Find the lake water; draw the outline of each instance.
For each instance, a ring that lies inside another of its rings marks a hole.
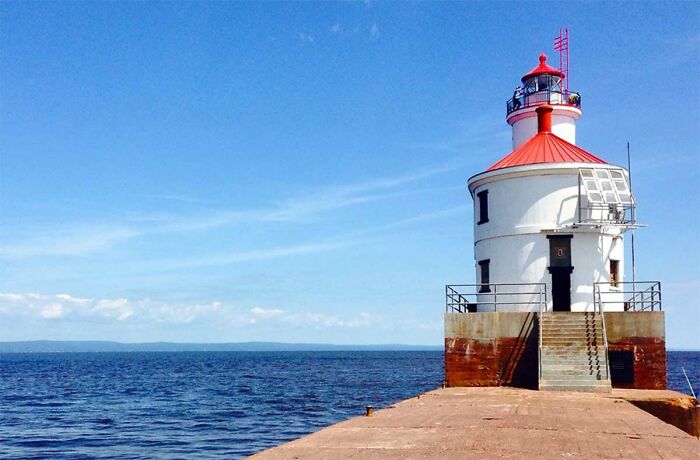
[[[341,420],[363,413],[367,404],[382,407],[439,386],[443,379],[443,353],[439,351],[361,351],[363,352],[221,352],[0,354],[0,455],[12,458],[237,458],[299,437]],[[700,352],[668,352],[669,388],[689,393],[680,367],[684,366],[696,389],[700,386]]]

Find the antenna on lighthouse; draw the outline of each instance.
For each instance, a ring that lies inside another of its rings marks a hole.
[[[565,90],[568,94],[569,90],[569,32],[568,27],[561,29],[561,27],[559,36],[554,39],[554,50],[559,52],[559,61],[560,59],[559,69],[564,75],[564,80]]]

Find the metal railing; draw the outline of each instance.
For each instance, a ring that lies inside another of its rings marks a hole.
[[[579,108],[581,107],[581,98],[580,93],[562,90],[558,91],[552,90],[543,90],[534,93],[524,94],[517,98],[513,97],[507,101],[507,115],[517,110],[529,107],[541,105],[545,103],[552,105],[564,105]]]
[[[543,337],[543,314],[547,308],[546,301],[544,305],[540,304],[539,312],[537,320],[538,322],[538,370],[538,380],[541,381],[543,377],[542,357]]]
[[[604,345],[605,368],[606,372],[606,380],[610,380],[609,350],[608,343],[606,327],[604,311],[602,304],[599,300],[598,305],[598,309],[597,313],[599,314],[601,318],[602,334]],[[595,296],[594,299],[594,316],[596,312],[596,307]],[[600,296],[600,291],[598,291],[598,295]]]
[[[636,223],[635,218],[635,204],[601,204],[589,203],[584,207],[582,201],[582,195],[579,195],[578,218],[578,223],[583,224],[597,224],[620,225],[633,225]]]
[[[542,311],[547,308],[546,283],[493,283],[483,284],[472,284],[446,285],[446,313],[472,313],[478,311],[494,311],[521,310],[536,311]]]
[[[660,281],[630,281],[626,282],[598,282],[594,283],[594,303],[598,304],[598,308],[604,311],[608,306],[626,311],[662,311],[661,286]]]

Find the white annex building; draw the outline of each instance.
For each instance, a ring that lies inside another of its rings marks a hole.
[[[477,300],[470,308],[475,311],[507,311],[593,311],[595,296],[604,296],[604,310],[621,311],[626,309],[622,287],[625,262],[624,232],[635,226],[634,199],[631,192],[628,171],[623,167],[612,165],[576,145],[576,122],[582,113],[580,96],[562,88],[563,72],[546,64],[546,57],[541,55],[539,65],[522,77],[523,86],[507,104],[507,121],[512,127],[513,151],[485,170],[468,179],[468,187],[474,202],[474,251],[477,281],[479,285]]]

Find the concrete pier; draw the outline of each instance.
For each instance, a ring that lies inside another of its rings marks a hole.
[[[434,458],[449,459],[522,458],[641,459],[700,459],[700,440],[644,411],[626,400],[688,400],[687,396],[670,391],[634,390],[615,390],[611,393],[543,392],[506,387],[486,388],[449,388],[432,391],[374,412],[371,417],[361,416],[339,423],[302,438],[254,455],[254,459],[301,459]]]

